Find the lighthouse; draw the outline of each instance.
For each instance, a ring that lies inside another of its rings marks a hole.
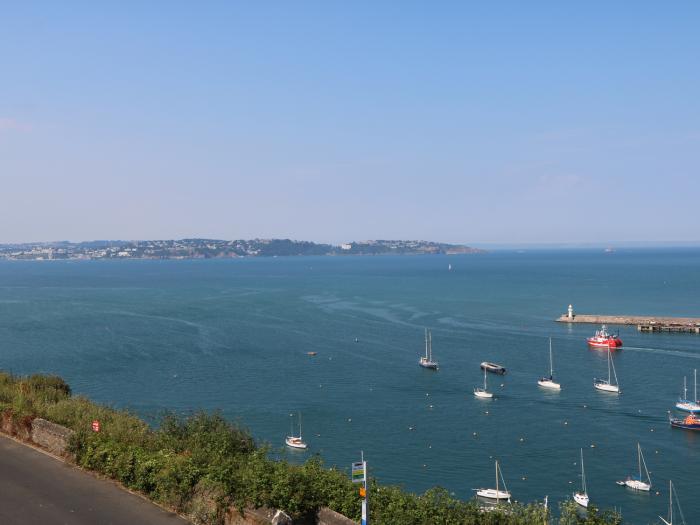
[[[573,311],[573,307],[570,303],[568,306],[567,318],[571,321],[574,317]]]

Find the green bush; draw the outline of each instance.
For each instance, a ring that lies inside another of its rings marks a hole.
[[[560,504],[560,525],[619,525],[623,524],[621,515],[615,511],[606,510],[601,513],[594,505],[589,505],[587,512],[581,512],[577,504],[573,500],[569,500]]]

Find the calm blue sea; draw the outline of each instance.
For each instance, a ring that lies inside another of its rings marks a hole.
[[[493,459],[499,457],[508,487],[518,500],[565,500],[580,484],[579,448],[583,447],[590,500],[601,507],[618,507],[631,524],[655,523],[656,514],[665,515],[669,476],[677,487],[687,522],[700,524],[700,435],[669,428],[667,417],[687,375],[692,385],[693,367],[700,367],[700,336],[638,333],[633,326],[619,329],[626,348],[613,356],[623,394],[618,397],[594,391],[592,380],[607,373],[605,352],[588,350],[584,340],[596,327],[553,323],[570,302],[580,313],[700,315],[700,250],[663,250],[524,252],[458,256],[338,257],[176,261],[0,262],[0,367],[18,373],[52,372],[66,378],[77,393],[154,418],[165,408],[184,413],[199,409],[221,409],[227,417],[244,422],[258,439],[282,450],[292,413],[302,411],[308,453],[279,452],[296,460],[318,452],[327,463],[347,468],[363,448],[373,476],[417,492],[438,484],[464,498],[471,497],[472,488],[493,485]],[[634,494],[614,483],[637,470],[636,443],[640,441],[658,494]],[[489,377],[498,398],[490,402],[473,398],[472,388],[483,380],[478,365],[484,359],[504,364],[510,372],[503,378]],[[555,375],[564,387],[559,393],[541,391],[535,381],[548,370],[548,336],[553,338]],[[419,368],[424,327],[432,329],[434,355],[442,367],[437,373]]]

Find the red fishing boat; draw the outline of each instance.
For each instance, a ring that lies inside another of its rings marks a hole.
[[[700,419],[693,413],[691,413],[686,416],[682,418],[676,418],[670,417],[669,419],[672,427],[680,428],[690,430],[700,430]]]
[[[606,325],[602,325],[601,329],[597,330],[594,336],[587,338],[588,346],[596,348],[608,348],[613,349],[622,347],[623,343],[619,336],[610,334],[607,332]]]

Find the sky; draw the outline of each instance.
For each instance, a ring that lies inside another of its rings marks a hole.
[[[337,243],[365,239],[418,239],[466,243],[607,243],[617,241],[700,242],[700,2],[464,2],[365,1],[69,2],[7,2],[0,18],[0,243],[61,240],[279,237]]]

